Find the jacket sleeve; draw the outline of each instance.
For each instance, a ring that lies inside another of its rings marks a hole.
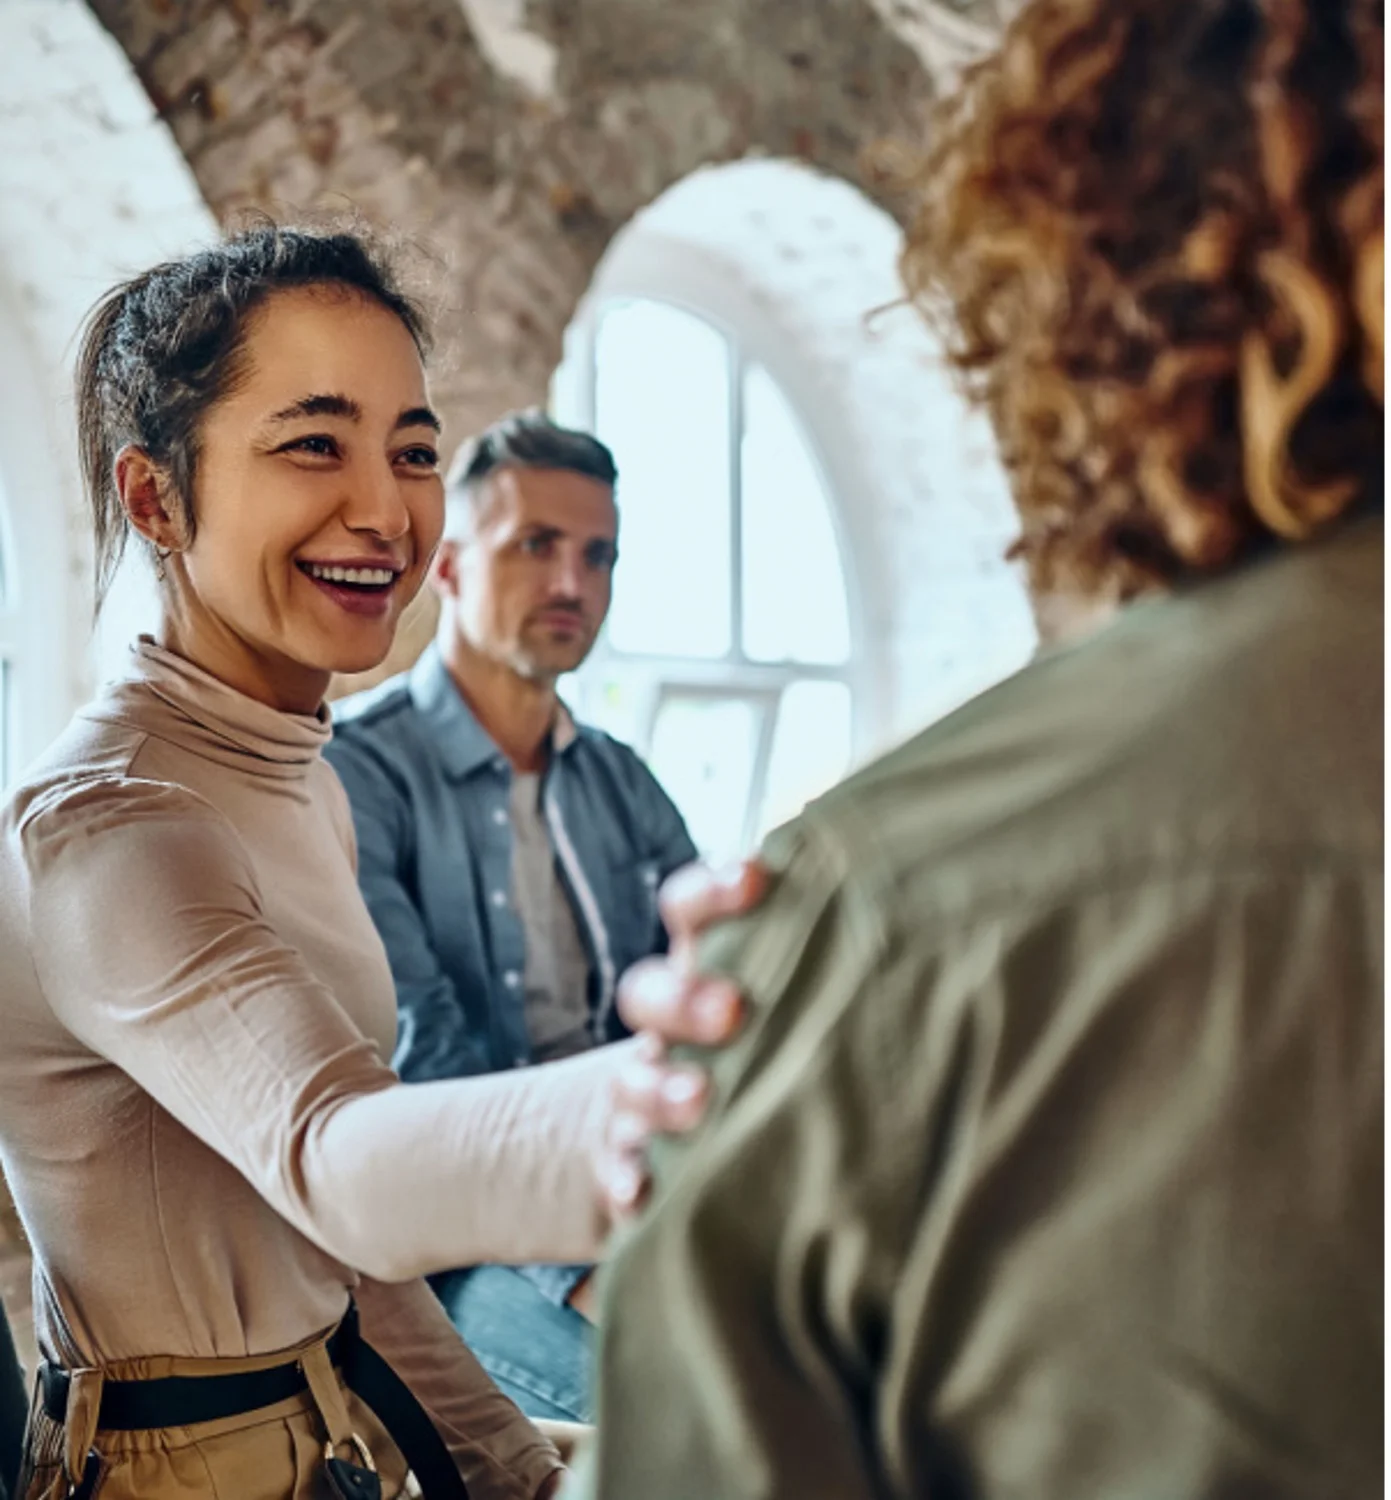
[[[675,871],[696,860],[699,856],[682,816],[675,804],[652,772],[640,759],[634,757],[639,778],[643,822],[648,842],[649,856],[656,864],[660,881],[664,880]]]
[[[393,1064],[404,1081],[411,1082],[476,1075],[494,1070],[487,1039],[470,1027],[464,1005],[432,945],[426,923],[403,878],[403,868],[414,838],[409,801],[391,774],[372,753],[341,733],[331,742],[327,755],[347,794],[356,835],[358,883],[387,953],[396,991],[398,1011],[398,1035]]]
[[[387,1285],[364,1277],[355,1291],[364,1338],[383,1356],[429,1412],[455,1460],[471,1495],[481,1500],[532,1500],[542,1483],[563,1465],[555,1448],[505,1395],[496,1387],[450,1323],[438,1300],[422,1280]]]
[[[601,1229],[591,1167],[601,1137],[608,1080],[622,1053],[613,1048],[498,1076],[402,1086],[301,955],[266,921],[254,870],[230,822],[206,802],[183,788],[113,777],[84,784],[27,817],[19,830],[28,872],[32,947],[39,982],[57,1018],[86,1046],[119,1067],[187,1129],[233,1165],[279,1213],[330,1256],[376,1279],[400,1280],[465,1264],[592,1259]]]

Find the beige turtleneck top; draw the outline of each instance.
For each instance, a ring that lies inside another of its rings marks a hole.
[[[135,649],[131,673],[77,717],[0,812],[0,1156],[35,1252],[35,1311],[42,1348],[70,1366],[148,1355],[234,1356],[274,1351],[332,1325],[355,1295],[366,1332],[437,1417],[475,1494],[529,1497],[556,1465],[555,1453],[489,1384],[419,1276],[463,1263],[586,1260],[599,1249],[589,1164],[612,1048],[510,1075],[402,1086],[387,1066],[396,1032],[393,986],[384,952],[357,890],[351,816],[336,775],[320,757],[329,719],[290,716],[251,700],[146,640]]]

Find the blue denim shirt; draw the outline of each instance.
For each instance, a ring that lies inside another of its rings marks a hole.
[[[411,672],[333,705],[334,735],[325,752],[348,792],[357,837],[360,887],[387,951],[397,991],[399,1026],[393,1065],[407,1082],[459,1077],[526,1065],[532,1058],[524,1011],[525,936],[512,899],[511,766],[468,709],[432,644]],[[589,999],[595,1044],[625,1034],[613,1004],[617,978],[634,962],[667,946],[656,903],[658,888],[668,874],[697,856],[680,814],[635,752],[594,727],[578,726],[573,740],[555,752],[542,784],[542,807],[556,853],[558,872],[590,960]],[[580,1276],[546,1279],[552,1268],[536,1267],[534,1278],[561,1301]]]

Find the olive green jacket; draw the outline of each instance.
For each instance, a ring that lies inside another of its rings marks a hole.
[[[596,1440],[570,1493],[610,1500],[723,1500],[857,1496],[1054,1500],[1313,1499],[1381,1495],[1383,1214],[1383,528],[1378,517],[1170,599],[1134,607],[1090,643],[1043,659],[833,791],[769,843],[778,882],[761,912],[714,935],[708,958],[743,984],[756,1012],[738,1043],[714,1060],[718,1101],[698,1135],[661,1153],[654,1207],[618,1247],[604,1284]]]

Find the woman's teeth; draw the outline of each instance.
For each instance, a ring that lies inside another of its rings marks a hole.
[[[303,569],[312,577],[323,581],[353,585],[382,587],[394,583],[395,573],[389,568],[358,568],[335,566],[325,566],[306,562]]]

